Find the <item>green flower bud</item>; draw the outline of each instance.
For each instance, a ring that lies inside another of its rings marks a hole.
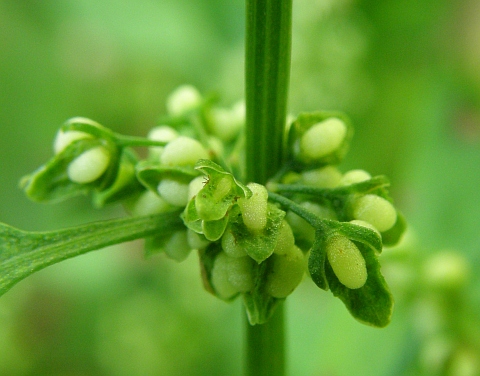
[[[186,230],[181,230],[172,234],[165,244],[164,249],[166,255],[170,258],[180,262],[186,259],[190,253],[191,249],[188,242],[187,234]]]
[[[290,250],[283,254],[274,254],[269,258],[269,262],[271,262],[271,268],[266,280],[265,291],[274,298],[284,298],[291,294],[301,281],[306,269],[305,257],[302,251],[296,246],[292,246]]]
[[[137,199],[133,205],[131,209],[132,214],[136,216],[148,215],[161,213],[166,211],[172,208],[171,204],[166,201],[155,193],[150,190],[145,190]]]
[[[234,235],[230,229],[227,229],[224,233],[221,240],[222,248],[225,253],[230,257],[235,258],[243,257],[248,256],[244,248],[240,246],[236,240]]]
[[[179,136],[178,132],[176,130],[169,126],[164,125],[160,125],[155,127],[151,129],[147,136],[148,139],[161,142],[170,142]],[[149,155],[152,160],[159,160],[160,156],[164,149],[164,146],[153,146],[149,148]]]
[[[188,197],[189,185],[187,184],[181,183],[175,180],[168,179],[164,179],[160,181],[157,190],[161,197],[170,204],[176,206],[182,207],[187,205],[188,201]]]
[[[168,98],[166,104],[167,110],[171,115],[176,116],[180,116],[196,108],[201,104],[202,100],[201,95],[196,88],[190,85],[182,85],[172,92]]]
[[[303,154],[308,159],[314,160],[319,159],[333,152],[340,147],[347,134],[347,126],[343,121],[337,118],[329,118],[314,125],[307,130],[302,136],[300,140],[300,149]]]
[[[301,175],[304,184],[314,186],[320,188],[333,188],[339,185],[342,175],[340,171],[334,166],[327,166],[322,168],[311,170],[304,171]]]
[[[176,130],[169,126],[165,125],[161,125],[155,127],[151,129],[147,136],[148,139],[161,142],[168,142],[172,141],[179,136],[178,132]]]
[[[213,267],[211,271],[210,282],[216,293],[219,298],[227,300],[235,296],[238,292],[237,288],[230,282],[229,277],[229,258],[224,252],[220,252],[217,256],[214,261]]]
[[[326,251],[328,260],[335,274],[341,283],[348,288],[353,289],[361,288],[365,283],[367,279],[367,272],[365,260],[357,246],[345,236],[337,235],[329,238],[326,242]]]
[[[393,227],[397,219],[397,214],[393,205],[385,199],[379,196],[372,194],[367,194],[356,199],[353,203],[352,208],[353,218],[365,221],[371,223],[378,231],[383,232],[388,230]]]
[[[68,176],[71,181],[76,183],[83,184],[91,183],[99,178],[104,174],[108,167],[111,159],[111,156],[108,150],[102,146],[98,146],[84,152],[73,160],[69,165],[67,171]]]
[[[210,243],[211,242],[207,240],[204,235],[196,233],[196,232],[190,229],[187,229],[187,240],[190,247],[190,248],[194,249],[199,250],[205,249]]]
[[[355,169],[353,170],[347,171],[342,177],[339,184],[343,186],[345,186],[357,183],[371,179],[371,175],[367,172],[363,170],[359,169]]]
[[[245,123],[245,103],[242,101],[234,105],[231,109],[217,108],[212,109],[212,118],[211,131],[223,141],[228,142],[234,139],[238,134],[240,130]]]
[[[254,263],[255,263],[253,259],[249,257],[243,257],[239,258],[228,258],[228,263],[227,267],[228,275],[228,280],[233,287],[239,292],[247,292],[252,290],[254,286],[253,269]]]
[[[180,136],[167,144],[164,149],[160,157],[160,161],[163,165],[172,166],[192,166],[200,159],[209,159],[209,155],[200,142],[192,138]]]
[[[255,183],[250,183],[246,186],[252,191],[252,196],[249,198],[240,198],[237,202],[240,207],[243,221],[246,227],[253,231],[260,231],[264,229],[267,223],[267,209],[268,193],[266,188],[262,185]]]
[[[280,255],[288,252],[294,245],[295,241],[292,229],[286,220],[283,220],[280,228],[276,244],[273,252]]]

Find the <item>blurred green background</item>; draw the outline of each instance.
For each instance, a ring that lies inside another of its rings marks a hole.
[[[392,182],[391,193],[411,225],[402,244],[382,255],[383,271],[397,300],[391,326],[380,330],[361,325],[349,316],[341,302],[306,280],[287,301],[288,370],[291,375],[339,376],[350,375],[431,375],[474,376],[480,373],[480,244],[480,4],[477,0],[294,0],[290,113],[319,109],[337,109],[350,114],[357,132],[343,169],[363,168],[374,174],[387,174]],[[46,230],[124,215],[118,206],[100,212],[90,208],[86,197],[51,206],[30,203],[18,188],[18,180],[51,157],[52,141],[58,127],[71,116],[87,116],[123,134],[145,135],[165,109],[165,98],[178,84],[191,83],[203,92],[218,91],[227,106],[243,96],[244,1],[211,0],[63,1],[0,0],[0,221],[28,230]],[[22,282],[0,299],[0,375],[241,375],[243,315],[240,300],[227,305],[202,290],[195,254],[180,265],[160,255],[146,261],[142,257],[142,242],[134,242],[96,252],[50,267]]]

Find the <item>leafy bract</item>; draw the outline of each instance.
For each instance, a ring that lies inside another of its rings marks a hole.
[[[230,217],[231,230],[237,244],[246,251],[247,255],[249,256],[259,263],[263,262],[265,260],[273,253],[278,237],[283,218],[285,217],[285,212],[281,210],[276,206],[274,204],[268,203],[267,208],[267,223],[264,229],[257,232],[253,232],[243,223],[242,216],[238,207],[237,206]]]
[[[201,218],[206,221],[217,220],[223,218],[229,209],[238,198],[243,197],[250,197],[252,193],[248,187],[237,181],[231,173],[227,172],[220,166],[210,160],[202,159],[195,164],[195,169],[200,171],[207,176],[206,182],[195,198],[195,205],[198,213]]]
[[[202,223],[202,232],[207,240],[211,241],[215,241],[220,239],[224,232],[228,224],[228,217],[224,217],[218,220],[207,221],[203,220]]]
[[[389,324],[393,310],[394,303],[393,298],[387,285],[380,271],[380,265],[374,251],[369,247],[361,243],[355,242],[360,251],[365,259],[368,276],[366,282],[361,288],[355,289],[349,289],[340,282],[336,276],[327,260],[325,264],[325,272],[329,287],[333,295],[341,299],[354,318],[366,324],[377,327],[384,327]]]
[[[80,226],[56,231],[44,232],[33,232],[23,231],[0,222],[0,296],[21,280],[33,273],[57,262],[111,245],[146,237],[160,232],[166,234],[182,228],[182,222],[177,211],[155,215],[118,219],[95,222]]]
[[[143,187],[136,178],[135,173],[135,164],[137,161],[136,157],[130,149],[124,149],[121,156],[117,174],[112,184],[104,190],[94,192],[93,200],[95,207],[102,207],[105,205],[128,199],[138,193],[142,192],[144,189]]]
[[[31,200],[39,202],[54,202],[80,195],[85,195],[94,189],[101,190],[109,186],[114,180],[117,174],[119,155],[119,150],[112,144],[105,140],[88,138],[75,141],[45,164],[31,174],[22,178],[20,185]],[[106,172],[98,179],[93,182],[85,184],[76,183],[70,180],[67,173],[68,166],[72,161],[86,151],[94,148],[98,146],[102,146],[107,147],[111,158],[109,166]]]
[[[378,249],[377,234],[373,230],[359,226],[348,224],[349,226],[344,227],[326,234],[320,230],[317,230],[315,240],[311,249],[308,264],[310,275],[315,284],[325,290],[330,289],[334,295],[342,300],[353,317],[367,324],[378,327],[384,327],[389,323],[393,308],[393,300],[388,287],[380,271],[380,265],[377,258]],[[350,238],[356,245],[365,259],[368,277],[366,283],[361,288],[355,289],[348,288],[339,281],[328,261],[325,244],[328,238],[337,234],[341,234]]]
[[[250,197],[252,193],[249,188],[236,180],[231,173],[224,171],[222,167],[211,161],[202,159],[197,162],[195,169],[200,171],[206,175],[205,183],[202,189],[188,203],[183,213],[182,217],[186,226],[197,233],[204,234],[207,239],[211,241],[217,241],[223,234],[231,216],[229,212],[236,203],[237,199],[241,197]]]

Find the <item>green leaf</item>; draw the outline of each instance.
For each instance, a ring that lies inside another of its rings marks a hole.
[[[235,185],[236,193],[242,197],[250,198],[252,194],[251,190],[245,185],[238,181],[231,173],[226,171],[219,165],[210,160],[205,159],[201,159],[197,161],[197,162],[194,168],[200,171],[204,174],[208,176],[216,178],[225,176],[223,175],[231,176],[233,180]]]
[[[200,160],[201,166],[198,162],[195,168],[207,175],[204,186],[198,193],[195,198],[195,204],[198,214],[202,219],[207,221],[218,220],[224,217],[229,209],[236,201],[238,197],[245,197],[245,192],[235,180],[233,175],[222,170],[218,171],[222,168],[209,160]],[[214,165],[218,168],[212,168],[211,165]],[[207,161],[210,166],[207,166]],[[248,190],[245,186],[244,188]]]
[[[346,222],[341,222],[339,228],[339,232],[346,236],[350,239],[354,241],[360,242],[370,247],[378,253],[381,253],[383,247],[382,240],[382,236],[377,232],[369,228],[363,226],[350,223]]]
[[[117,165],[119,156],[118,151],[114,146],[100,139],[82,139],[75,141],[45,164],[31,174],[26,176],[21,179],[20,186],[31,200],[39,202],[55,202],[80,195],[85,195],[94,189],[102,190],[109,186],[115,178],[117,171]],[[109,167],[102,177],[92,183],[82,184],[72,182],[68,177],[67,170],[70,163],[84,152],[88,150],[101,145],[107,147],[111,154],[111,159]]]
[[[328,282],[325,272],[325,264],[327,258],[324,243],[325,243],[325,238],[323,235],[321,229],[316,231],[315,239],[310,251],[310,255],[308,261],[308,269],[311,277],[313,281],[317,286],[326,291],[329,289]]]
[[[228,216],[226,216],[218,220],[212,221],[202,221],[202,232],[207,240],[211,241],[215,241],[219,240],[225,231],[226,227],[228,224]]]
[[[355,242],[365,260],[368,275],[367,280],[363,287],[356,289],[350,289],[343,285],[338,279],[328,261],[325,264],[325,273],[328,283],[328,285],[334,296],[340,298],[354,318],[366,324],[377,327],[384,327],[389,324],[393,310],[393,298],[387,285],[380,271],[380,265],[374,250],[370,247],[362,243]]]
[[[48,266],[64,260],[70,258],[111,245],[149,236],[160,233],[169,233],[184,227],[177,211],[156,215],[100,221],[62,230],[46,232],[30,232],[20,230],[5,224],[0,223],[0,296],[14,285],[29,275]]]
[[[244,249],[249,256],[259,263],[263,262],[265,260],[272,254],[276,244],[280,228],[282,221],[285,216],[285,212],[277,208],[275,205],[268,203],[267,210],[267,222],[266,226],[262,231],[254,233],[244,225],[240,211],[237,206],[231,214],[231,230],[237,244]]]

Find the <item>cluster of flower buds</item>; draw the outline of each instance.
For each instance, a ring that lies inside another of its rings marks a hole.
[[[396,244],[405,227],[405,221],[392,204],[387,192],[388,182],[384,177],[374,177],[362,170],[352,170],[342,174],[337,166],[346,154],[353,132],[352,126],[343,114],[318,112],[299,115],[288,129],[289,156],[284,170],[265,186],[251,182],[242,183],[239,175],[244,169],[240,148],[242,141],[241,131],[245,121],[245,106],[241,101],[229,108],[218,107],[213,98],[204,98],[193,86],[182,86],[173,92],[167,100],[168,116],[144,138],[119,135],[91,120],[83,118],[72,118],[60,128],[54,143],[55,156],[45,165],[21,181],[28,195],[36,201],[53,201],[81,194],[92,193],[94,205],[99,206],[120,201],[130,214],[137,216],[164,213],[181,216],[186,227],[173,233],[164,233],[145,239],[146,254],[161,252],[178,261],[184,260],[193,249],[199,252],[203,281],[206,288],[221,299],[230,300],[242,294],[251,323],[262,323],[268,319],[277,303],[293,292],[307,271],[317,285],[339,297],[357,319],[378,326],[387,325],[391,312],[392,300],[376,259],[384,244]],[[140,159],[133,148],[148,147],[146,159]],[[373,307],[358,303],[374,301]]]

